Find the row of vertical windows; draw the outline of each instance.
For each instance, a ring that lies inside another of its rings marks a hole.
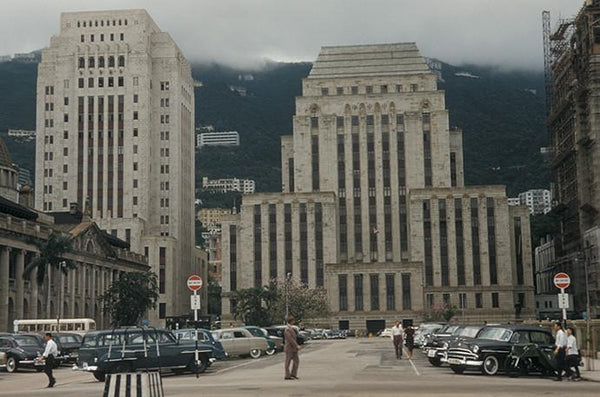
[[[276,204],[269,204],[268,209],[268,227],[269,255],[269,275],[270,279],[276,279],[278,275],[277,274],[277,229],[276,208]]]
[[[97,88],[110,88],[115,87],[115,77],[107,77],[106,79],[103,77],[97,77]],[[90,76],[87,80],[87,88],[95,88],[96,79]],[[81,88],[86,88],[85,78],[78,78],[78,88],[83,89]],[[118,87],[124,87],[124,76],[120,76],[116,79]]]
[[[91,21],[93,20],[85,21],[77,21],[77,27],[104,27],[106,22],[106,27],[111,26],[111,20],[107,19],[105,22],[105,20],[101,19],[102,20],[97,20]],[[120,26],[124,25],[127,26],[128,24],[128,20],[126,19],[112,19],[112,26]]]
[[[385,310],[391,311],[396,310],[395,274],[385,274],[385,293],[386,299],[385,306]],[[379,274],[370,274],[369,277],[370,297],[369,295],[370,310],[375,311],[380,310],[379,290],[380,278]],[[345,273],[338,275],[338,302],[340,311],[349,311],[348,298],[348,277]],[[364,274],[354,274],[354,311],[361,311],[365,310],[364,305],[363,289]],[[412,310],[410,279],[410,274],[404,272],[401,276],[402,298],[402,310]]]
[[[260,288],[262,283],[262,240],[261,233],[262,229],[261,222],[261,205],[254,205],[254,269],[254,288]]]
[[[343,130],[345,125],[345,121],[347,116],[336,116],[336,126],[337,130]],[[390,119],[388,114],[382,114],[379,119],[384,131],[386,126],[389,126],[389,121]],[[404,125],[404,114],[396,114],[396,127],[403,129]],[[367,115],[365,118],[365,123],[367,127],[372,127],[375,123],[375,115]],[[317,129],[319,125],[319,117],[314,116],[310,118],[311,129]],[[359,127],[359,116],[353,115],[349,117],[351,122],[351,127]]]
[[[300,279],[301,283],[306,284],[308,283],[308,253],[307,218],[307,207],[306,203],[299,203],[299,221],[300,243]]]
[[[229,257],[230,270],[230,291],[237,291],[237,231],[235,225],[230,225],[229,230],[229,252],[230,258]]]
[[[104,42],[105,40],[105,34],[101,33],[97,36],[94,34],[90,34],[88,38],[89,42],[95,42],[96,36],[97,38],[98,37],[100,42]],[[107,41],[115,41],[115,33],[109,33],[107,39]],[[80,36],[80,42],[83,42],[82,43],[86,41],[86,36],[82,33]],[[124,41],[124,33],[119,33],[119,37],[118,35],[120,41]]]
[[[488,197],[486,201],[487,211],[488,246],[489,269],[490,273],[490,284],[494,285],[499,283],[498,282],[497,264],[496,251],[495,218],[495,204],[493,198]]]
[[[406,86],[399,84],[384,85],[380,85],[376,86],[372,85],[341,87],[335,87],[335,90],[329,87],[321,87],[321,95],[325,96],[332,95],[344,95],[348,94],[352,95],[363,94],[370,94],[379,93],[384,94],[389,93],[414,92],[419,91],[419,84],[410,84]]]
[[[110,68],[115,67],[115,61],[117,61],[119,67],[125,67],[125,56],[122,55],[115,58],[115,56],[110,56],[106,57],[102,56],[95,57],[91,56],[87,58],[87,64],[85,57],[78,57],[78,68],[81,69],[85,68],[87,65],[87,68],[103,68],[108,67]]]
[[[458,309],[469,309],[468,298],[468,293],[458,293]],[[426,309],[433,309],[436,303],[435,294],[431,293],[426,293]],[[500,308],[499,293],[495,292],[490,293],[491,307],[494,308]],[[483,293],[475,293],[474,295],[475,309],[479,309],[483,308]],[[451,295],[448,293],[442,293],[442,303],[446,306],[452,306]],[[524,298],[524,294],[518,298]],[[523,308],[524,306],[524,302],[521,302]]]
[[[433,268],[432,245],[432,238],[431,215],[430,204],[429,200],[424,200],[423,205],[423,217],[424,239],[424,247],[425,281],[426,286],[433,286]]]

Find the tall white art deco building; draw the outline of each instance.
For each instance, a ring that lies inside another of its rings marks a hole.
[[[189,312],[189,299],[185,299],[185,281],[193,264],[194,230],[194,96],[190,65],[168,33],[162,32],[145,10],[121,10],[111,11],[65,13],[61,15],[60,34],[52,37],[50,46],[44,49],[38,71],[37,96],[36,197],[36,209],[49,212],[66,211],[75,203],[95,220],[100,227],[131,243],[131,250],[148,255],[150,265],[159,277],[160,298],[157,312],[151,315],[152,320]]]
[[[240,214],[227,216],[222,223],[223,311],[225,318],[236,303],[232,291],[264,285],[271,279],[289,276],[313,287],[323,287],[327,290],[331,313],[328,324],[344,329],[366,329],[373,332],[388,326],[395,320],[409,318],[420,321],[434,316],[446,306],[457,306],[463,319],[474,322],[512,320],[533,315],[533,284],[528,210],[523,207],[509,207],[504,186],[464,186],[462,130],[450,128],[444,91],[437,88],[437,75],[430,69],[414,43],[393,44],[323,47],[302,87],[302,96],[297,96],[292,135],[282,136],[282,194],[244,195]]]

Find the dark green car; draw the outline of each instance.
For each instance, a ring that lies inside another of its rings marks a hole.
[[[195,354],[196,344],[179,342],[170,331],[159,329],[128,328],[120,329],[88,332],[84,337],[79,353],[77,364],[73,369],[91,372],[97,379],[103,382],[107,373],[128,372],[139,370],[162,370],[166,369],[176,372],[190,371],[194,373],[201,373],[205,371],[213,357],[213,347],[202,343],[198,343],[198,363],[195,362]]]

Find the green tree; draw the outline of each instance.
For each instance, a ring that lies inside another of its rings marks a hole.
[[[45,280],[46,276],[50,269],[54,269],[57,271],[62,271],[65,275],[70,270],[75,268],[75,264],[64,256],[72,250],[72,240],[70,236],[66,234],[52,232],[46,240],[36,240],[34,243],[37,247],[39,254],[29,263],[24,268],[23,278],[28,279],[33,271],[35,271],[35,279],[38,285],[42,286]],[[48,284],[45,294],[47,316],[50,316],[50,287]],[[59,309],[63,303],[59,302]]]
[[[329,313],[329,308],[326,290],[322,287],[310,288],[306,285],[292,278],[282,279],[273,280],[271,284],[273,288],[277,291],[277,303],[275,307],[274,319],[278,322],[284,322],[286,313],[294,317],[297,323],[309,319],[327,317]]]
[[[442,321],[449,322],[455,316],[458,308],[454,305],[446,304],[441,305],[436,305],[426,314],[426,318],[431,321]]]
[[[274,306],[276,305],[277,295],[277,291],[271,286],[266,286],[261,288],[252,288],[239,290],[235,292],[235,298],[236,304],[233,313],[235,319],[241,319],[246,325],[266,326],[273,323]]]
[[[99,299],[104,305],[103,309],[104,313],[110,315],[112,325],[116,327],[121,326],[132,326],[137,325],[146,311],[156,307],[156,302],[159,296],[157,278],[153,272],[150,271],[146,272],[136,272],[124,273],[112,283],[110,287]]]

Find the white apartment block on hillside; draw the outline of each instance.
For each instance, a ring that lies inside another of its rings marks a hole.
[[[202,177],[202,188],[206,190],[223,193],[228,192],[241,192],[244,194],[250,194],[255,192],[255,181],[250,179],[228,178],[219,179],[211,180],[207,177]]]
[[[205,146],[239,146],[240,144],[239,133],[236,131],[229,131],[225,132],[211,132],[201,133],[196,136],[196,141],[198,149]]]
[[[71,203],[77,203],[97,222],[98,226],[131,243],[131,250],[146,255],[152,269],[159,277],[160,296],[157,311],[149,317],[155,323],[166,316],[189,313],[189,305],[185,283],[194,262],[194,93],[190,65],[168,33],[162,32],[145,10],[107,11],[62,13],[60,23],[60,33],[52,37],[48,48],[44,48],[38,70],[37,95],[36,189],[36,208],[47,212],[68,211]]]

